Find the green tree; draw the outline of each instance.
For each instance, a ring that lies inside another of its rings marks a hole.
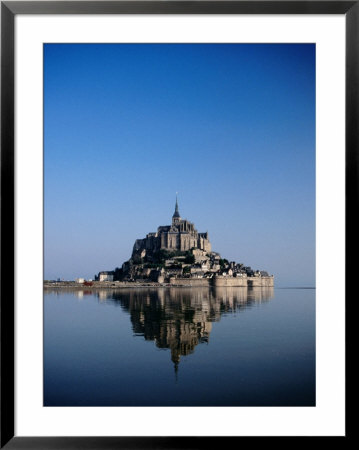
[[[195,258],[193,254],[190,254],[186,255],[184,262],[187,264],[193,264],[195,262]]]

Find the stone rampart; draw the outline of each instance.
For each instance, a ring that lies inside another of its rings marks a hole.
[[[217,276],[213,278],[212,277],[213,283],[214,287],[247,287],[247,277],[229,277]]]
[[[274,278],[273,276],[270,276],[266,277],[247,277],[248,287],[274,287]]]
[[[170,280],[170,284],[172,285],[181,286],[202,287],[208,287],[212,284],[210,283],[211,279],[207,278],[179,278],[171,277]]]
[[[219,287],[250,287],[248,288],[257,287],[274,287],[274,276],[266,277],[232,277],[216,276],[212,278],[180,278],[170,277],[170,285],[185,286],[197,286],[206,287],[210,286]]]

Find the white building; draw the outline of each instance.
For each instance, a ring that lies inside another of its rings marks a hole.
[[[99,280],[100,282],[105,281],[113,281],[113,273],[111,272],[104,271],[99,273]]]

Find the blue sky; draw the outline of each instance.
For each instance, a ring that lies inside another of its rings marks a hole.
[[[130,257],[134,240],[171,222],[177,190],[181,216],[194,222],[199,232],[208,231],[213,249],[224,257],[275,274],[277,286],[315,286],[315,45],[307,44],[45,44],[44,49],[44,177],[45,279],[86,277],[91,278],[101,270],[113,270]]]

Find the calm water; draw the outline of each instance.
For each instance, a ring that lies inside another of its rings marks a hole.
[[[315,405],[315,290],[310,289],[234,288],[211,289],[207,288],[135,288],[115,291],[64,291],[46,290],[44,298],[44,406],[310,406]]]

